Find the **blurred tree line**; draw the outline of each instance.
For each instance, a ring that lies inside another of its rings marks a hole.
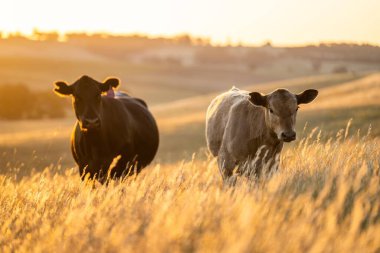
[[[0,86],[0,119],[10,120],[27,119],[59,118],[64,117],[66,104],[63,100],[58,97],[51,91],[33,91],[29,89],[27,85],[21,84],[4,84]]]
[[[263,65],[272,63],[282,59],[302,59],[310,61],[313,69],[317,71],[320,69],[323,62],[334,61],[357,62],[363,63],[378,64],[380,61],[380,47],[375,45],[365,44],[329,43],[321,43],[317,45],[309,45],[293,47],[281,47],[273,46],[270,41],[260,46],[225,45],[221,46],[213,45],[209,38],[200,37],[196,37],[186,34],[182,34],[172,37],[150,37],[146,35],[138,34],[114,35],[103,33],[96,33],[92,34],[82,33],[72,33],[60,34],[56,32],[45,32],[35,29],[30,37],[19,33],[14,33],[8,34],[6,38],[0,38],[0,43],[9,43],[22,45],[43,44],[50,46],[61,43],[81,48],[98,55],[112,59],[132,61],[147,52],[152,54],[152,57],[146,57],[145,60],[151,63],[160,63],[164,62],[176,65],[181,62],[183,57],[189,57],[185,55],[178,53],[187,49],[194,49],[195,52],[194,63],[213,65],[223,64],[241,64],[253,69]],[[177,51],[178,57],[168,56],[161,52],[171,48]]]

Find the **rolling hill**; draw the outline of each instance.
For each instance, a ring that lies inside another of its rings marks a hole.
[[[299,136],[307,121],[307,133],[316,126],[326,133],[335,133],[339,129],[344,128],[349,120],[352,119],[352,131],[359,129],[366,132],[370,124],[372,125],[372,133],[375,137],[380,135],[380,73],[367,74],[356,74],[346,73],[340,74],[306,77],[243,87],[238,87],[248,90],[255,90],[266,93],[280,87],[287,88],[294,92],[299,92],[307,88],[317,88],[321,93],[314,103],[302,107],[299,113],[297,125]],[[4,121],[0,122],[2,131],[0,135],[0,153],[11,158],[7,160],[2,159],[0,166],[11,166],[13,161],[18,164],[23,162],[24,166],[34,165],[32,167],[45,166],[58,161],[64,166],[74,166],[69,149],[69,139],[71,130],[75,120],[73,115],[65,119],[55,120]],[[204,126],[205,114],[207,107],[211,100],[217,93],[211,93],[202,96],[198,96],[152,106],[151,109],[157,120],[159,126],[161,138],[159,151],[156,161],[158,163],[169,163],[184,159],[190,159],[192,153],[197,152],[201,155],[205,154]]]
[[[318,97],[312,104],[302,106],[297,118],[298,122],[297,124],[298,132],[302,131],[306,123],[309,130],[317,127],[326,133],[334,133],[338,130],[344,128],[350,119],[352,119],[352,132],[357,130],[366,131],[372,125],[372,133],[375,137],[380,135],[380,73],[375,73],[358,76],[351,74],[310,77],[243,87],[238,87],[246,90],[255,91],[266,93],[278,88],[286,88],[296,93],[308,88],[316,88],[320,92]],[[157,117],[159,125],[161,126],[162,142],[160,153],[163,154],[173,152],[178,147],[186,147],[187,154],[197,151],[200,148],[205,146],[204,135],[204,123],[206,110],[211,100],[217,93],[191,98],[151,108]]]

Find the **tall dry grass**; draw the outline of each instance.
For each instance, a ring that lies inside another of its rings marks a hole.
[[[321,136],[315,132],[284,153],[281,162],[282,168],[270,178],[252,182],[240,177],[235,187],[224,187],[214,160],[201,161],[195,158],[190,162],[163,166],[158,165],[148,168],[136,178],[112,183],[107,187],[99,186],[94,189],[89,185],[81,183],[75,169],[67,169],[64,174],[53,173],[48,169],[18,181],[14,176],[0,176],[0,252],[218,252],[380,252],[380,140],[356,135],[350,136],[342,129],[335,138],[325,142],[320,142]]]

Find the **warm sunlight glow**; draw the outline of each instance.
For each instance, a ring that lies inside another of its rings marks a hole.
[[[30,33],[35,28],[42,30],[58,30],[59,32],[76,31],[122,33],[144,33],[152,35],[163,35],[168,36],[181,33],[188,33],[199,36],[210,37],[213,42],[222,43],[229,42],[234,43],[238,42],[258,44],[270,39],[276,45],[289,45],[309,43],[316,43],[320,41],[339,42],[362,42],[380,45],[380,16],[377,12],[380,8],[380,1],[372,0],[330,0],[310,1],[289,0],[279,1],[240,0],[234,1],[220,0],[200,1],[202,0],[186,1],[171,0],[151,1],[111,0],[106,2],[98,0],[92,1],[88,0],[78,1],[71,0],[61,1],[38,0],[34,1],[18,0],[4,0],[1,5],[0,26],[1,31],[9,32],[20,31],[24,33]]]

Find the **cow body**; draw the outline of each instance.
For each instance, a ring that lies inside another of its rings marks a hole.
[[[154,119],[146,107],[137,99],[130,97],[116,98],[102,97],[101,118],[101,126],[99,129],[89,130],[85,132],[81,131],[78,121],[75,125],[72,136],[71,143],[71,147],[73,155],[79,167],[80,176],[84,176],[87,172],[92,177],[97,177],[103,179],[109,168],[114,158],[121,156],[110,173],[110,177],[119,177],[135,172],[139,173],[141,169],[149,164],[153,159],[157,151],[159,141],[158,134],[158,130]]]
[[[206,138],[208,148],[212,155],[217,157],[219,169],[224,180],[231,177],[236,166],[239,174],[260,176],[263,172],[263,167],[274,171],[278,166],[279,156],[283,147],[284,141],[291,141],[295,139],[295,132],[294,127],[297,108],[297,96],[283,89],[278,90],[267,96],[257,95],[260,93],[251,93],[234,88],[218,96],[213,100],[208,108],[206,118]],[[256,105],[255,95],[265,98],[262,104]],[[271,109],[276,107],[276,112]],[[278,112],[278,116],[274,115]]]
[[[73,99],[74,109],[78,120],[75,125],[72,133],[71,142],[71,148],[74,159],[78,165],[80,174],[82,179],[87,175],[92,178],[104,183],[108,177],[117,178],[139,172],[152,161],[157,151],[159,142],[159,135],[157,126],[155,120],[143,100],[125,94],[113,97],[104,96],[100,96],[101,93],[107,91],[111,84],[107,85],[98,82],[86,76],[84,76],[72,85],[56,83],[58,87],[55,92],[66,95],[72,95]]]

